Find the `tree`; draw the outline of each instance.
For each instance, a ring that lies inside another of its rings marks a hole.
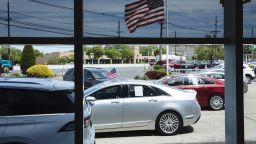
[[[121,51],[121,55],[122,59],[129,60],[133,58],[133,54],[134,55],[132,50],[128,48],[126,48]]]
[[[194,51],[194,59],[199,60],[205,60],[210,61],[211,65],[213,61],[214,60],[224,59],[224,49],[222,45],[208,45],[210,46],[203,45],[199,45],[201,46],[197,46]]]
[[[62,56],[64,57],[60,57],[58,60],[58,63],[61,64],[65,64],[70,62],[70,58],[66,56]]]
[[[156,56],[160,54],[160,49],[156,49],[154,52],[155,57]],[[166,48],[163,48],[162,50],[162,54],[166,54]]]
[[[36,57],[40,57],[38,56],[42,57],[43,56],[43,52],[38,51],[40,50],[34,49],[35,58]]]
[[[147,46],[141,46],[140,49],[140,54],[142,54],[142,56],[152,56],[152,51],[154,51],[158,49],[158,47],[151,45]]]
[[[111,59],[111,63],[112,63],[112,59],[119,59],[121,56],[122,55],[121,52],[113,48],[109,48],[111,49],[106,49],[105,51],[105,55]]]
[[[36,60],[34,52],[33,47],[32,45],[25,45],[24,49],[23,49],[21,57],[20,66],[22,74],[26,74],[26,70],[30,67],[34,65],[35,65]]]
[[[10,59],[15,63],[19,63],[20,62],[21,54],[21,50],[20,50],[16,48],[11,48],[10,55]],[[0,48],[0,57],[3,59],[8,59],[8,50],[7,52],[6,48],[2,48],[4,47]]]
[[[98,60],[101,56],[102,58],[103,53],[104,55],[104,50],[101,48],[103,47],[97,46],[92,48],[87,48],[86,51],[86,55],[90,56],[91,52],[92,53],[94,54],[94,58]]]

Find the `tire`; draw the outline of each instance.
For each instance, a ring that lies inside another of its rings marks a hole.
[[[158,116],[158,117],[156,121],[156,130],[162,135],[170,136],[171,135],[175,135],[180,131],[183,126],[183,122],[179,114],[175,112],[171,111],[166,111],[162,113]]]
[[[250,84],[252,80],[252,77],[249,75],[247,75],[245,76],[247,81],[245,82],[248,84]]]
[[[214,110],[220,110],[224,108],[224,101],[223,97],[217,94],[216,94],[211,97],[210,98],[208,102],[210,104],[208,104],[211,109]]]
[[[9,67],[3,67],[4,71],[4,73],[9,73],[10,70]]]

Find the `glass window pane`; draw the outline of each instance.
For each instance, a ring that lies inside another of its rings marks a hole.
[[[73,10],[74,12],[73,0],[52,1],[40,0],[1,0],[0,3],[0,36],[4,36],[4,37],[8,36],[8,10],[9,12],[9,35],[12,37],[69,37],[73,36],[73,23],[74,15]],[[8,8],[8,1],[9,1],[9,11]]]
[[[251,0],[251,1],[245,4],[244,3],[243,12],[243,16],[244,30],[243,35],[244,33],[244,38],[253,38],[251,37],[255,38],[256,36],[256,9],[255,11],[256,4],[256,0]]]
[[[208,37],[223,37],[223,23],[224,25],[223,16],[223,8],[218,0],[193,0],[193,2],[190,0],[173,0],[168,2],[168,33],[169,37],[201,37],[199,38]],[[135,2],[137,0],[129,0],[125,1],[113,0],[111,2],[103,0],[85,0],[85,15],[84,24],[85,28],[84,30],[85,36],[98,37],[160,37],[161,29],[161,25],[159,21],[155,23],[141,27],[139,26],[143,25],[146,20],[142,20],[141,24],[138,22],[138,28],[132,33],[129,32],[126,24],[134,23],[127,20],[127,16],[125,23],[125,5]],[[166,33],[165,26],[163,26],[162,36],[166,38]],[[126,13],[129,18],[129,12]],[[149,23],[154,21],[152,19]],[[150,19],[150,16],[146,17]]]

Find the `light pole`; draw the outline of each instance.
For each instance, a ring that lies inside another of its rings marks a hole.
[[[90,53],[91,61],[92,59],[92,63],[93,65],[94,54],[95,53]]]

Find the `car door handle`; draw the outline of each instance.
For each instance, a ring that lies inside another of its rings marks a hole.
[[[157,102],[159,100],[154,99],[150,99],[149,102]]]
[[[112,101],[111,104],[119,104],[121,102],[117,101]]]

